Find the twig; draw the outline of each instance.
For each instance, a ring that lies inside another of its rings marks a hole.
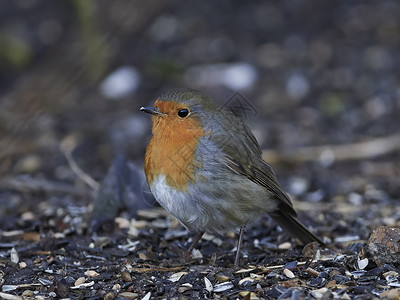
[[[295,149],[292,151],[282,153],[281,151],[265,150],[263,152],[263,159],[270,163],[279,162],[289,162],[294,163],[319,160],[330,159],[334,161],[339,161],[356,160],[375,157],[391,153],[397,150],[400,150],[400,133],[388,136],[369,140],[368,141],[344,145],[327,145],[312,147],[304,147]]]
[[[285,265],[276,265],[272,266],[267,266],[269,267],[262,266],[258,266],[258,267],[260,270],[261,271],[256,274],[262,274],[269,273],[274,270],[283,270]],[[321,258],[311,260],[311,262],[312,263],[314,263],[320,261],[332,261],[334,258],[334,256],[326,256],[324,257],[319,257]],[[299,268],[309,263],[310,261],[310,260],[306,260],[308,261],[302,261],[297,264],[296,268]],[[312,269],[308,267],[307,267],[308,269]],[[311,271],[309,270],[306,272]]]
[[[129,268],[129,271],[134,272],[140,273],[151,272],[168,272],[177,271],[183,269],[183,266],[173,267],[161,267],[155,266],[153,267],[147,267],[141,268],[133,267]]]
[[[313,277],[317,277],[319,276],[319,272],[309,267],[304,271],[307,273],[313,276]]]
[[[5,178],[0,181],[0,189],[6,189],[13,190],[21,192],[40,192],[42,191],[50,193],[64,193],[79,196],[87,196],[91,195],[90,190],[81,188],[74,187],[74,186],[58,182],[49,181],[44,179],[37,179],[30,177],[25,176],[20,178]]]
[[[75,149],[76,145],[76,141],[74,136],[69,136],[65,138],[64,139],[60,144],[60,148],[62,152],[66,158],[69,165],[74,173],[84,182],[91,187],[96,191],[99,189],[99,183],[97,182],[80,168],[74,159],[72,155],[72,151]]]
[[[90,176],[86,173],[78,166],[76,162],[73,158],[72,153],[68,152],[64,152],[64,154],[67,160],[69,165],[74,173],[83,181],[88,185],[94,189],[96,192],[99,188],[99,183],[97,182]]]

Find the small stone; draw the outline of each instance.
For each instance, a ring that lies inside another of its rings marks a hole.
[[[23,269],[27,267],[27,263],[25,262],[20,262],[19,265],[20,269]]]
[[[375,262],[379,267],[383,267],[384,264],[390,264],[399,267],[400,265],[400,229],[384,226],[380,226],[372,233],[367,243],[366,248],[366,252]]]

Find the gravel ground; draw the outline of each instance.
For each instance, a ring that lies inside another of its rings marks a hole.
[[[216,3],[173,1],[56,1],[33,0],[29,1],[0,1],[0,220],[0,298],[11,299],[36,298],[109,299],[217,298],[232,299],[328,299],[395,299],[400,296],[399,272],[400,182],[399,122],[400,108],[399,56],[400,50],[400,4],[396,1],[297,1],[264,2],[222,1]],[[222,105],[242,104],[247,110],[244,117],[264,149],[264,157],[274,168],[284,188],[292,197],[301,220],[326,242],[328,248],[319,248],[315,245],[300,246],[266,217],[247,227],[239,269],[232,269],[237,238],[233,232],[218,236],[206,235],[189,260],[183,254],[194,237],[153,203],[143,178],[143,153],[150,136],[150,120],[138,112],[139,107],[151,104],[159,94],[173,87],[201,88]]]

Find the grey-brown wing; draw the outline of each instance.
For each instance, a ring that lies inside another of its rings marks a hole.
[[[247,177],[250,180],[264,187],[278,199],[280,200],[279,207],[281,209],[285,209],[293,215],[296,216],[296,212],[294,210],[291,202],[287,195],[283,191],[279,183],[276,178],[274,173],[271,167],[266,163],[260,159],[259,165],[242,165],[239,161],[235,159],[230,156],[225,156],[226,164],[229,168],[235,172]]]
[[[224,161],[228,168],[235,172],[247,177],[250,180],[264,187],[279,200],[278,209],[286,209],[291,215],[297,216],[288,197],[283,191],[275,176],[274,172],[270,166],[265,162],[261,158],[262,151],[255,137],[248,126],[245,125],[240,119],[233,117],[230,111],[223,111],[226,115],[225,122],[220,123],[221,127],[218,131],[213,133],[211,137],[214,143],[222,150],[225,155]]]

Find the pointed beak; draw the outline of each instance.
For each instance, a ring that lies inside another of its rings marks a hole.
[[[142,107],[141,106],[140,111],[154,115],[162,116],[166,115],[166,114],[159,111],[157,107]]]

